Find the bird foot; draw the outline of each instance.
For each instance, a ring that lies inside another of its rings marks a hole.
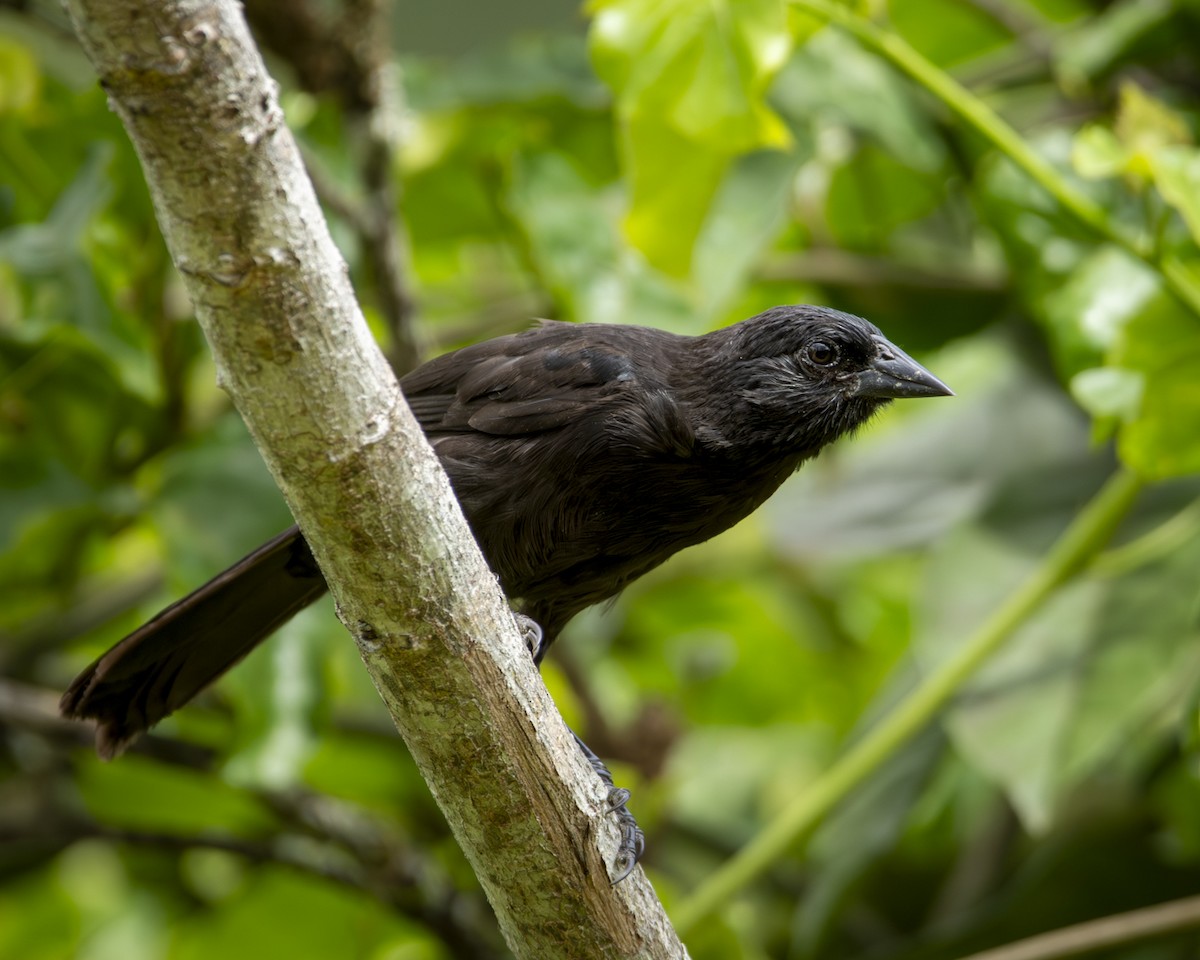
[[[629,876],[643,855],[645,846],[645,836],[634,817],[627,807],[631,794],[628,789],[616,787],[611,772],[595,752],[577,735],[571,732],[585,757],[600,778],[609,788],[607,799],[607,811],[615,816],[620,834],[620,839],[613,867],[615,875],[611,881],[612,886],[618,884]]]
[[[610,884],[616,885],[629,876],[643,855],[645,846],[645,835],[626,805],[631,795],[629,789],[612,787],[607,798],[609,811],[615,815],[621,836],[614,865],[615,875]]]
[[[513,615],[520,633],[535,663],[540,664],[543,653],[544,632],[539,624],[531,618],[523,614],[514,612]]]
[[[572,731],[573,737],[591,766],[609,790],[606,800],[607,811],[615,816],[620,834],[620,841],[613,867],[615,876],[611,883],[615,885],[628,877],[643,855],[645,844],[644,834],[626,805],[632,795],[628,789],[616,787],[611,773],[597,754]],[[539,664],[542,656],[545,652],[543,630],[538,623],[526,615],[514,612],[514,619],[534,661]]]

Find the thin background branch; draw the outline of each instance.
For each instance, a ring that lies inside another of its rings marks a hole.
[[[395,173],[403,105],[391,45],[390,5],[384,0],[352,0],[340,6],[340,14],[326,13],[303,0],[252,0],[246,4],[247,17],[259,41],[293,68],[301,85],[312,93],[331,93],[342,102],[349,126],[362,147],[351,152],[361,159],[359,169],[363,198],[350,197],[321,169],[315,157],[306,154],[306,162],[321,201],[345,220],[356,233],[374,282],[375,300],[390,335],[389,360],[399,375],[413,369],[421,360],[415,325],[416,306],[407,272],[406,243],[399,223],[400,207]]]
[[[961,960],[1061,960],[1176,932],[1200,927],[1200,895],[1101,918],[1032,937],[997,948],[973,954]]]

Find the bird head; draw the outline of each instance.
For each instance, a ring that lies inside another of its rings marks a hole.
[[[953,391],[884,336],[878,328],[862,318],[824,307],[800,305],[777,307],[711,335],[719,353],[712,369],[720,371],[720,395],[729,403],[731,416],[723,418],[722,433],[742,431],[739,442],[809,456],[841,435],[851,432],[892,399],[954,395]]]

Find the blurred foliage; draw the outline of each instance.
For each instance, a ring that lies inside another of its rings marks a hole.
[[[1160,270],[1170,261],[1200,283],[1200,147],[1196,147],[1199,7],[1185,0],[899,0],[873,5],[882,25],[980,97],[1109,218],[1147,246],[1149,263],[1101,241],[933,97],[847,35],[775,0],[592,0],[587,33],[464,34],[456,60],[414,56],[398,36],[399,86],[380,108],[399,134],[390,176],[418,315],[390,313],[359,211],[371,201],[368,119],[335,90],[307,91],[295,50],[267,51],[373,327],[387,349],[399,323],[413,323],[427,354],[525,327],[534,316],[704,331],[781,302],[822,302],[869,316],[958,390],[957,400],[897,405],[861,435],[800,472],[756,517],[639,581],[610,609],[580,616],[543,671],[566,717],[613,766],[650,838],[646,866],[670,908],[759,831],[1009,594],[1119,463],[1152,480],[1109,548],[1053,597],[959,693],[943,721],[897,752],[810,839],[688,937],[692,957],[937,960],[1193,892],[1200,883],[1199,630],[1200,319],[1169,293]],[[0,957],[357,957],[385,959],[505,956],[487,906],[328,607],[313,609],[119,763],[99,765],[85,732],[54,720],[54,698],[77,669],[155,611],[288,524],[287,512],[222,393],[157,229],[136,158],[55,6],[35,2],[0,11]],[[1106,957],[1175,960],[1199,955],[1200,935],[1183,933],[1108,951]]]

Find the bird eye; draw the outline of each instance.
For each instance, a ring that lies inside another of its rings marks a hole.
[[[827,366],[833,364],[838,358],[837,348],[822,341],[816,341],[808,345],[806,353],[809,360],[818,365],[823,366]]]

